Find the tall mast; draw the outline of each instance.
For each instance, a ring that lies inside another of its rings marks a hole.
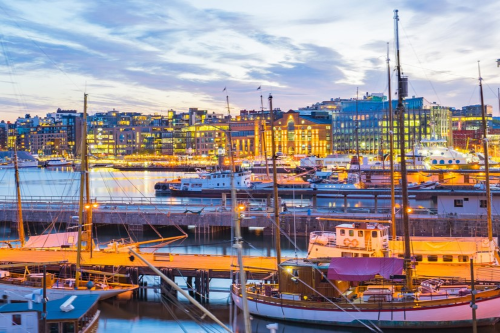
[[[488,238],[491,245],[493,240],[492,229],[492,214],[491,203],[492,205],[491,195],[489,173],[489,161],[488,142],[487,135],[488,133],[486,117],[486,111],[484,101],[483,93],[482,80],[479,61],[478,62],[479,84],[480,91],[481,109],[482,120],[483,140],[484,159],[485,175],[485,182],[487,201],[487,216]]]
[[[265,128],[266,122],[264,114],[263,97],[261,92],[260,98],[261,102],[261,110],[262,120],[260,125],[261,131],[262,142],[261,149],[263,149],[264,154],[264,158],[267,178],[269,178],[269,166],[267,160],[267,149],[265,137]]]
[[[395,240],[396,238],[396,228],[395,205],[395,196],[394,173],[394,142],[393,121],[393,117],[391,89],[391,72],[390,68],[389,47],[389,43],[387,43],[387,62],[388,84],[388,104],[389,124],[388,128],[389,132],[390,156],[390,170],[391,192],[391,207],[392,239]]]
[[[21,193],[20,188],[19,169],[18,165],[17,146],[17,135],[14,141],[14,162],[15,176],[15,180],[17,199],[17,204],[18,226],[18,234],[21,246],[22,248],[25,244],[25,234],[23,221],[22,208]]]
[[[84,98],[84,102],[83,123],[82,136],[85,142],[85,165],[82,157],[81,168],[84,168],[85,182],[86,211],[85,220],[85,226],[87,242],[86,245],[86,251],[90,251],[90,255],[92,258],[92,207],[90,197],[90,192],[89,169],[88,149],[87,142],[87,94]],[[83,150],[82,155],[83,157]]]
[[[81,142],[81,167],[80,188],[79,207],[78,230],[77,254],[76,263],[75,288],[78,288],[81,275],[80,271],[81,255],[82,232],[83,222],[84,198],[85,183],[86,171],[85,167],[87,163],[87,139],[86,132],[82,129]],[[87,98],[88,94],[84,93],[84,118],[86,118]],[[86,129],[85,121],[82,127]]]
[[[361,178],[361,165],[359,147],[359,118],[358,105],[359,93],[359,89],[357,86],[356,99],[356,119],[355,123],[356,139],[356,151],[358,162],[358,168],[359,182],[362,183]]]
[[[279,266],[281,262],[280,234],[279,208],[278,205],[278,184],[276,162],[276,146],[275,146],[274,113],[272,102],[273,96],[270,94],[268,99],[269,101],[270,118],[271,128],[271,137],[273,172],[273,184],[274,206],[275,235],[276,257],[278,273],[278,285],[279,283]]]
[[[406,165],[405,152],[405,129],[404,122],[405,108],[403,102],[403,85],[401,72],[399,44],[398,21],[399,21],[398,10],[394,10],[395,39],[396,45],[396,62],[398,81],[398,103],[396,112],[399,118],[399,126],[398,131],[399,137],[400,159],[401,182],[402,192],[402,216],[405,250],[404,256],[405,266],[405,270],[407,275],[406,282],[407,289],[410,290],[413,288],[412,277],[413,270],[411,266],[411,258],[409,222],[408,207],[409,209],[408,200],[408,186]]]

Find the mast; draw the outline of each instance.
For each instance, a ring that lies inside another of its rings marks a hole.
[[[234,231],[231,232],[234,235],[233,246],[237,251],[237,257],[239,269],[239,276],[242,295],[242,306],[244,317],[244,321],[245,333],[251,333],[250,315],[249,312],[247,295],[246,290],[246,274],[243,262],[242,246],[241,223],[241,213],[238,208],[235,182],[236,169],[234,161],[233,147],[232,144],[231,121],[228,95],[226,95],[227,107],[229,119],[229,129],[227,133],[229,144],[229,149],[231,169],[231,200],[232,220],[234,224]]]
[[[388,82],[388,102],[389,124],[388,128],[389,132],[390,156],[390,170],[391,192],[391,217],[392,229],[391,227],[392,235],[392,239],[395,240],[396,238],[396,227],[395,204],[395,196],[394,173],[394,143],[393,120],[392,100],[391,91],[391,73],[390,68],[389,47],[389,43],[387,43],[387,60]]]
[[[15,141],[14,139],[14,162],[15,176],[15,180],[17,200],[17,206],[18,228],[18,234],[20,242],[21,247],[24,247],[25,243],[25,235],[23,219],[22,210],[22,206],[20,186],[19,171],[17,151],[17,136]]]
[[[484,158],[485,176],[485,182],[487,201],[487,216],[488,238],[490,245],[493,241],[492,228],[492,216],[491,203],[492,205],[489,172],[489,161],[488,142],[487,135],[488,133],[486,117],[486,113],[483,94],[482,80],[479,60],[478,62],[479,84],[480,91],[481,111],[482,119],[483,141]]]
[[[358,173],[360,185],[362,183],[361,176],[361,165],[359,149],[359,120],[358,105],[359,93],[359,89],[357,86],[356,99],[356,119],[355,123],[356,139],[356,151],[358,163]]]
[[[83,126],[82,133],[82,137],[85,143],[85,151],[82,150],[81,168],[84,168],[85,182],[86,211],[85,220],[85,225],[86,237],[87,241],[85,250],[90,252],[90,256],[92,259],[92,207],[90,197],[90,192],[89,169],[88,153],[87,136],[87,95],[85,95],[84,98]],[[86,156],[84,165],[83,156],[84,151]]]
[[[399,122],[398,132],[399,136],[400,160],[401,183],[402,197],[402,217],[404,238],[405,250],[404,256],[406,276],[406,286],[409,292],[413,287],[412,279],[413,271],[411,264],[411,258],[409,220],[409,215],[408,210],[409,206],[408,201],[408,185],[405,154],[405,129],[404,122],[405,108],[403,102],[403,85],[401,71],[399,44],[398,21],[399,21],[398,10],[394,10],[395,39],[396,45],[396,64],[398,80],[398,103],[396,111]]]
[[[264,158],[267,178],[269,179],[269,166],[267,160],[267,149],[265,135],[265,128],[266,122],[264,114],[263,99],[262,92],[260,96],[261,104],[261,110],[262,120],[260,125],[259,126],[261,130],[262,144],[261,149],[263,149],[264,154]]]
[[[81,276],[80,270],[81,256],[81,251],[83,219],[84,201],[85,180],[86,174],[85,166],[87,165],[87,150],[86,133],[82,129],[81,148],[81,167],[80,188],[79,207],[78,230],[77,255],[76,262],[75,285],[75,289],[78,289]],[[87,99],[88,94],[84,93],[84,118],[86,118],[85,113],[86,113]],[[87,129],[86,128],[86,124],[84,122],[83,128]]]
[[[278,195],[278,187],[276,163],[276,148],[275,144],[274,117],[274,112],[272,102],[273,96],[270,94],[268,99],[269,101],[270,118],[271,128],[271,136],[273,171],[273,188],[274,204],[275,236],[276,256],[278,275],[277,279],[279,285],[279,266],[281,262],[280,236],[280,223],[279,218]]]

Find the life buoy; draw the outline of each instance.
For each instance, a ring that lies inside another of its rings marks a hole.
[[[352,247],[356,247],[360,244],[359,243],[357,239],[353,239],[351,242]]]
[[[345,238],[343,242],[343,243],[345,246],[349,246],[351,244],[351,240],[346,238]]]

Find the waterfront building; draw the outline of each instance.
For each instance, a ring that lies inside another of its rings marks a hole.
[[[358,128],[359,152],[365,155],[379,155],[388,151],[389,142],[388,102],[386,97],[379,94],[367,94],[361,99],[337,100],[341,108],[332,109],[331,113],[332,119],[333,149],[336,153],[347,154],[356,153],[357,144],[356,139],[356,128]],[[417,143],[423,139],[430,138],[434,131],[438,138],[448,139],[448,144],[452,146],[451,117],[451,112],[450,108],[426,101],[423,97],[412,97],[404,100],[405,110],[405,132],[404,139],[406,148],[410,149]],[[394,116],[394,133],[398,138],[398,122]],[[397,100],[393,100],[392,107],[395,112],[397,105]],[[399,149],[399,141],[395,139],[395,148]]]
[[[331,138],[332,128],[332,120],[327,112],[313,111],[308,115],[304,115],[297,111],[291,110],[285,113],[276,113],[274,123],[276,151],[285,155],[292,157],[304,157],[308,155],[314,155],[320,157],[325,157],[331,154],[332,144]],[[270,126],[266,126],[265,137],[267,151],[271,152],[272,143],[271,142],[271,130]]]

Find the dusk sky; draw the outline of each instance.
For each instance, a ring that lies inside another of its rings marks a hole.
[[[500,2],[492,0],[478,2],[433,0],[413,1],[340,1],[329,0],[301,1],[297,0],[251,1],[170,0],[110,1],[87,0],[33,1],[0,1],[0,32],[2,59],[0,66],[0,119],[12,121],[25,114],[44,115],[59,108],[83,110],[83,92],[89,93],[89,109],[91,113],[113,110],[156,113],[168,110],[186,111],[190,106],[219,113],[225,113],[225,86],[229,97],[233,115],[241,109],[260,109],[260,93],[266,97],[273,92],[273,105],[283,110],[294,109],[336,97],[355,98],[357,86],[361,95],[367,92],[387,92],[386,44],[390,43],[391,67],[395,66],[393,9],[399,9],[401,58],[403,71],[410,79],[410,95],[422,96],[431,102],[456,107],[479,103],[477,60],[481,61],[485,100],[498,113],[497,89],[500,85],[500,71],[495,60],[500,58]]]

